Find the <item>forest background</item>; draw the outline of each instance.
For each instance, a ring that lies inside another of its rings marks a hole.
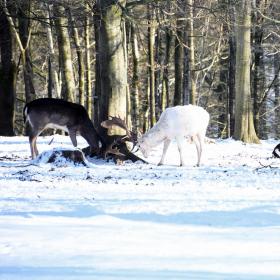
[[[132,130],[144,132],[155,124],[161,113],[167,107],[185,104],[196,104],[205,108],[212,115],[208,135],[223,138],[231,137],[246,142],[258,143],[259,139],[280,138],[280,101],[279,82],[280,60],[280,5],[278,1],[262,0],[172,0],[168,1],[130,0],[56,0],[39,1],[35,0],[0,0],[0,135],[9,136],[25,134],[22,112],[25,103],[40,97],[48,97],[61,98],[84,105],[98,130],[103,131],[99,123],[111,116],[119,116],[125,118]]]

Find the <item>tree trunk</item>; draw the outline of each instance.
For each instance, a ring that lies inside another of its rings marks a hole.
[[[163,53],[163,38],[160,28],[157,28],[155,39],[155,60],[157,67],[156,65],[155,72],[155,112],[156,120],[158,120],[162,112],[160,104],[161,104],[161,96],[160,85],[162,81],[162,76],[163,72],[162,69],[164,56]]]
[[[7,16],[6,18],[9,24],[10,29],[16,40],[20,49],[21,53],[21,58],[23,67],[23,71],[25,84],[25,91],[26,103],[36,98],[35,91],[33,84],[33,75],[32,66],[31,62],[29,49],[28,49],[30,41],[31,35],[31,31],[30,29],[28,15],[30,12],[29,2],[25,0],[19,10],[15,3],[9,0],[9,6],[8,8],[5,1],[2,7],[4,12]],[[16,16],[14,11],[18,12],[19,24],[19,34],[17,31],[15,24],[13,20]],[[10,14],[10,11],[12,11],[13,15]]]
[[[264,60],[263,62],[264,57],[264,53],[262,45],[263,35],[263,30],[261,25],[262,21],[262,17],[258,13],[257,11],[260,7],[260,0],[255,1],[257,2],[252,2],[252,5],[254,5],[254,21],[252,33],[253,33],[253,56],[252,87],[252,93],[254,100],[254,123],[257,135],[262,139],[266,138],[266,129],[265,118],[261,119],[260,115],[265,112],[266,102],[262,102],[263,104],[261,105],[262,94],[265,92],[265,75]]]
[[[156,123],[155,108],[155,70],[154,55],[155,35],[155,13],[154,9],[152,5],[148,5],[148,25],[149,23],[148,32],[148,54],[149,74],[149,83],[150,81],[149,90],[150,88],[149,95],[149,101],[150,119],[150,123],[151,127]]]
[[[227,119],[227,103],[228,91],[227,93],[228,87],[227,88],[228,80],[228,71],[227,67],[228,63],[226,59],[222,59],[220,60],[219,73],[219,83],[216,90],[219,100],[219,105],[218,110],[219,115],[218,119],[219,121],[218,123],[219,137],[224,138],[228,137],[227,132],[227,124],[228,126]],[[226,57],[227,56],[226,49],[225,49],[223,54],[222,57]]]
[[[81,46],[78,30],[76,26],[75,25],[75,20],[72,14],[70,9],[69,12],[69,16],[70,18],[73,35],[75,48],[76,49],[78,66],[78,82],[79,104],[83,106],[85,105],[85,65],[84,61],[83,52]]]
[[[189,49],[186,47],[184,47],[184,63],[183,68],[184,66],[183,72],[184,70],[183,79],[183,105],[189,104],[190,102],[190,74],[189,55]],[[185,30],[184,38],[185,36],[185,41],[187,41],[187,33]]]
[[[97,51],[99,56],[99,73],[96,74],[100,80],[100,91],[101,93],[99,103],[99,113],[100,121],[107,120],[109,116],[120,116],[121,118],[125,118],[127,113],[127,71],[126,58],[125,54],[126,50],[123,31],[122,12],[121,6],[125,7],[126,1],[124,0],[117,2],[110,0],[105,1],[103,0],[97,0],[97,6],[101,17],[98,28],[98,47]],[[121,134],[120,128],[113,128],[108,134]],[[103,134],[107,134],[107,132],[103,130]]]
[[[183,104],[182,103],[183,93],[183,73],[184,59],[183,57],[184,53],[182,43],[184,39],[184,34],[182,18],[184,17],[179,12],[179,19],[177,19],[176,24],[175,48],[174,60],[174,64],[175,68],[174,70],[175,74],[175,80],[174,97],[173,104],[174,106]],[[177,4],[181,4],[180,6],[182,6],[183,2],[182,4],[181,1]]]
[[[279,90],[280,84],[279,75],[280,61],[280,57],[279,53],[275,53],[277,54],[274,54],[274,74],[276,78],[276,80],[274,84],[275,102],[275,135],[276,139],[280,139],[280,88]]]
[[[170,103],[169,84],[169,68],[171,53],[172,38],[171,31],[166,28],[165,31],[165,52],[164,65],[163,74],[161,103],[161,111],[163,111],[167,106],[168,108]]]
[[[195,50],[194,37],[193,16],[193,0],[187,0],[187,17],[188,15],[187,24],[187,38],[189,51],[188,54],[190,75],[189,73],[190,80],[189,78],[190,84],[190,99],[189,97],[190,104],[196,104],[196,92],[195,63]]]
[[[235,123],[234,138],[249,143],[259,143],[259,140],[256,134],[254,126],[253,118],[253,114],[251,101],[250,82],[250,73],[251,51],[251,39],[250,35],[251,25],[251,0],[241,0],[237,7],[237,14],[236,41],[237,45],[236,56],[236,80],[235,84],[236,92],[235,117]]]
[[[131,99],[132,119],[132,126],[135,132],[139,127],[139,77],[139,73],[138,75],[139,69],[139,53],[138,42],[134,26],[132,23],[131,30],[131,41],[132,47],[133,67],[131,95]]]
[[[57,33],[57,37],[61,67],[62,77],[62,97],[66,100],[73,102],[75,101],[75,83],[73,67],[72,62],[71,48],[69,35],[67,27],[68,27],[68,21],[65,15],[65,8],[61,5],[55,2],[54,7],[54,11],[56,26]]]
[[[16,68],[13,61],[12,52],[12,42],[13,44],[12,35],[9,27],[9,23],[4,12],[0,6],[0,53],[1,57],[0,64],[0,135],[5,136],[14,136],[14,108],[15,92]]]
[[[95,47],[95,52],[94,50],[95,58],[95,78],[94,89],[95,87],[94,94],[94,100],[93,98],[94,106],[94,122],[98,130],[102,130],[100,124],[104,119],[104,117],[102,117],[100,112],[101,108],[101,65],[101,57],[99,52],[100,46],[99,40],[100,24],[101,20],[100,15],[98,11],[98,7],[96,6],[95,5],[96,11],[93,16],[94,27]],[[90,81],[87,79],[90,79],[88,72],[86,76],[87,82],[87,86],[86,86],[88,94],[88,105],[89,103],[89,91],[91,90],[89,87]],[[91,61],[86,62],[87,63]]]
[[[229,40],[229,62],[228,69],[229,67],[228,87],[228,106],[227,104],[228,110],[227,108],[228,118],[227,120],[228,124],[228,137],[232,136],[234,132],[234,108],[235,88],[235,72],[236,52],[236,44],[235,39],[233,35],[230,35]]]
[[[89,8],[87,7],[88,14],[85,19],[85,28],[84,32],[85,40],[85,90],[86,106],[88,113],[91,119],[93,116],[92,110],[93,108],[93,98],[92,93],[91,74],[91,64],[90,39],[90,22],[89,18],[90,14],[89,12]],[[95,42],[96,44],[97,46],[97,42]]]
[[[235,7],[232,3],[232,0],[230,0],[228,6],[228,12],[229,16],[228,21],[228,25],[227,27],[229,36],[228,41],[229,58],[228,59],[228,86],[227,93],[228,91],[227,102],[227,137],[231,137],[234,133],[234,110],[235,88],[235,73],[236,51],[236,42],[234,32]]]
[[[50,19],[51,17],[51,13],[50,8],[47,4],[46,10],[47,8],[46,15],[46,30],[47,38],[49,53],[49,79],[48,86],[49,88],[48,93],[49,97],[61,98],[61,85],[58,74],[57,70],[57,66],[55,53],[53,40],[52,29],[52,23]],[[54,91],[54,93],[51,92]]]
[[[33,72],[29,45],[30,27],[30,21],[29,17],[30,11],[30,1],[23,1],[20,6],[18,12],[19,35],[23,49],[24,49],[24,53],[22,53],[23,67],[23,71],[25,88],[25,92],[26,102],[30,102],[36,98],[36,94],[33,81]]]

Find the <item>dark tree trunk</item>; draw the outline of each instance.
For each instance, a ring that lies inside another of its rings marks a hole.
[[[125,6],[125,1],[119,1],[122,3],[117,3],[112,0],[105,1],[98,0],[97,5],[98,11],[101,17],[97,24],[98,42],[97,46],[98,58],[98,72],[96,72],[98,82],[100,86],[99,105],[99,122],[108,119],[108,116],[114,116],[118,115],[123,118],[125,118],[127,113],[127,70],[125,56],[126,49],[124,37],[125,35],[123,26],[124,24],[122,16],[122,10],[121,6]],[[111,131],[112,134],[120,134],[118,128]],[[101,128],[102,134],[106,134],[108,133]]]
[[[236,44],[234,32],[235,10],[235,6],[231,3],[232,1],[230,0],[228,3],[228,24],[224,26],[227,30],[228,34],[228,58],[227,63],[228,61],[227,69],[228,67],[227,88],[227,100],[226,104],[227,122],[227,137],[231,137],[233,135],[234,131],[234,109],[235,87],[235,72],[236,50]]]
[[[172,38],[171,31],[166,28],[165,33],[165,56],[164,61],[163,78],[162,85],[161,104],[161,108],[162,112],[167,106],[168,108],[170,103],[169,84],[169,68],[171,53]]]
[[[174,97],[173,104],[174,106],[183,104],[182,103],[183,95],[183,75],[184,59],[183,55],[184,55],[183,45],[182,44],[184,41],[184,32],[183,25],[184,21],[181,19],[183,16],[180,11],[178,15],[179,19],[178,18],[176,22],[176,26],[175,47],[174,62],[175,80]],[[178,4],[180,4],[180,8],[178,8],[178,12],[182,7],[183,4],[181,0]]]
[[[227,79],[228,77],[227,60],[221,60],[220,65],[220,74],[219,83],[216,90],[218,94],[219,102],[219,118],[218,116],[219,124],[218,122],[219,137],[224,138],[228,137],[227,132],[227,105],[226,107],[228,94],[227,93],[228,88],[227,85],[228,83]],[[225,53],[223,57],[227,57]]]
[[[54,6],[55,23],[56,27],[58,44],[60,62],[61,66],[62,82],[62,97],[66,100],[73,102],[75,101],[75,82],[72,61],[71,48],[69,35],[68,28],[68,21],[65,15],[66,12],[64,7],[60,3],[55,3]]]
[[[131,36],[132,54],[133,58],[132,83],[131,96],[132,122],[132,126],[135,132],[139,127],[139,76],[139,55],[138,42],[136,34],[134,25],[132,23],[131,30]]]
[[[187,0],[187,22],[186,26],[188,47],[189,48],[188,52],[189,70],[189,81],[190,91],[189,102],[192,104],[196,104],[197,99],[196,86],[196,82],[195,61],[195,52],[194,31],[194,25],[193,21],[194,17],[194,1],[192,0]]]
[[[155,108],[155,60],[154,56],[155,36],[155,13],[154,8],[152,5],[148,5],[148,21],[149,25],[148,30],[148,49],[149,79],[149,103],[150,119],[150,123],[151,127],[156,123]]]
[[[58,75],[57,68],[57,64],[55,51],[54,47],[53,36],[52,28],[53,30],[53,21],[49,19],[51,19],[52,15],[50,7],[46,3],[45,7],[46,11],[45,13],[46,21],[46,32],[48,47],[49,56],[48,61],[48,97],[60,98],[61,97],[61,93],[60,78]]]
[[[0,135],[7,136],[14,136],[14,110],[15,88],[16,68],[13,61],[12,52],[12,36],[6,16],[0,6],[0,53],[1,57],[0,70]]]
[[[274,56],[274,72],[275,78],[276,80],[274,84],[275,102],[275,135],[276,139],[280,139],[280,81],[279,77],[280,61],[280,57],[279,53],[276,53]]]
[[[175,68],[175,80],[174,99],[173,104],[174,106],[183,104],[182,103],[182,99],[183,93],[182,95],[183,87],[182,89],[183,83],[183,65],[184,61],[183,56],[183,48],[180,43],[177,36],[182,33],[181,31],[177,31],[177,35],[175,39],[175,58],[174,56],[175,62],[174,60]]]
[[[47,87],[48,94],[48,98],[52,98],[53,96],[52,97],[53,82],[52,69],[52,65],[50,55],[48,58],[48,89]]]
[[[234,132],[234,108],[235,88],[235,70],[236,50],[236,45],[235,40],[233,35],[230,35],[229,40],[229,62],[228,69],[229,67],[228,87],[228,98],[227,109],[228,115],[227,119],[228,125],[228,137],[232,136]]]
[[[189,104],[190,102],[190,75],[189,56],[189,50],[188,48],[184,48],[184,62],[183,68],[184,66],[183,72],[184,70],[183,79],[183,105]],[[185,40],[186,42],[187,35],[186,30],[185,33]]]
[[[90,18],[91,14],[88,5],[87,7],[87,14],[85,20],[84,34],[85,48],[85,98],[86,106],[88,113],[91,119],[93,116],[93,99],[91,77],[91,59],[90,38]],[[98,110],[97,109],[95,105],[94,108],[94,112]],[[95,47],[98,44],[96,40],[95,41]],[[97,39],[97,37],[94,38]]]
[[[157,65],[155,71],[155,110],[156,120],[158,120],[160,116],[161,112],[161,105],[160,107],[161,101],[161,93],[159,89],[160,89],[160,84],[162,80],[162,67],[163,63],[162,38],[162,34],[160,29],[158,27],[157,32],[155,44],[156,50],[155,58],[156,64]]]
[[[93,103],[94,101],[94,122],[96,126],[99,129],[101,129],[99,124],[102,122],[102,118],[100,113],[101,103],[101,69],[100,71],[101,59],[100,54],[98,50],[100,49],[99,37],[100,25],[100,21],[101,21],[99,13],[96,11],[94,14],[93,18],[94,22],[94,26],[95,46],[95,82],[94,87],[95,87]],[[87,92],[89,89],[88,84],[89,80],[87,83]]]
[[[84,60],[80,39],[79,33],[77,28],[75,25],[75,20],[71,12],[71,10],[69,10],[69,16],[71,24],[74,42],[75,47],[77,55],[78,69],[78,84],[79,100],[79,104],[83,106],[85,105],[85,65]]]
[[[36,98],[36,94],[33,81],[33,71],[30,50],[28,44],[30,28],[30,21],[29,17],[30,11],[30,1],[22,1],[19,9],[18,12],[19,34],[22,46],[24,50],[24,56],[21,58],[25,61],[23,61],[23,72],[24,76],[25,92],[26,102],[30,102]]]
[[[253,22],[254,20],[252,36],[253,52],[253,56],[252,87],[252,93],[254,101],[253,107],[254,109],[254,124],[257,135],[262,139],[266,138],[266,125],[264,125],[264,120],[260,118],[261,113],[264,113],[265,109],[265,102],[262,102],[262,95],[265,90],[265,75],[264,60],[263,62],[264,57],[264,53],[262,45],[263,35],[263,29],[261,25],[262,21],[262,17],[256,12],[260,7],[260,0],[258,0],[252,5],[255,5],[254,9],[254,13]]]

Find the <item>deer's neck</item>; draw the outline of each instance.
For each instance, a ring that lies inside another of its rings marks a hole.
[[[149,133],[149,137],[150,146],[155,146],[161,143],[166,137],[166,136],[163,129],[162,129],[160,125],[157,124],[149,130],[148,135]]]

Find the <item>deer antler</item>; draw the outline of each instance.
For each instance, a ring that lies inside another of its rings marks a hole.
[[[113,148],[113,146],[117,144],[117,140],[114,140],[106,149],[104,153],[104,158],[106,159],[108,154],[110,153],[113,154],[120,156],[126,156],[122,153],[121,153],[117,147]]]
[[[129,141],[133,143],[133,147],[132,150],[135,146],[137,141],[137,134],[129,130],[125,121],[125,119],[121,119],[118,115],[118,117],[109,116],[109,119],[105,121],[101,122],[101,126],[108,129],[112,127],[113,126],[117,126],[125,130],[126,131],[126,135],[120,139],[122,142]]]
[[[121,119],[118,115],[118,117],[109,116],[109,119],[105,121],[101,122],[101,126],[103,126],[105,128],[110,128],[115,125],[116,126],[117,126],[125,130],[126,131],[126,135],[130,136],[130,132],[125,122],[125,119]]]

